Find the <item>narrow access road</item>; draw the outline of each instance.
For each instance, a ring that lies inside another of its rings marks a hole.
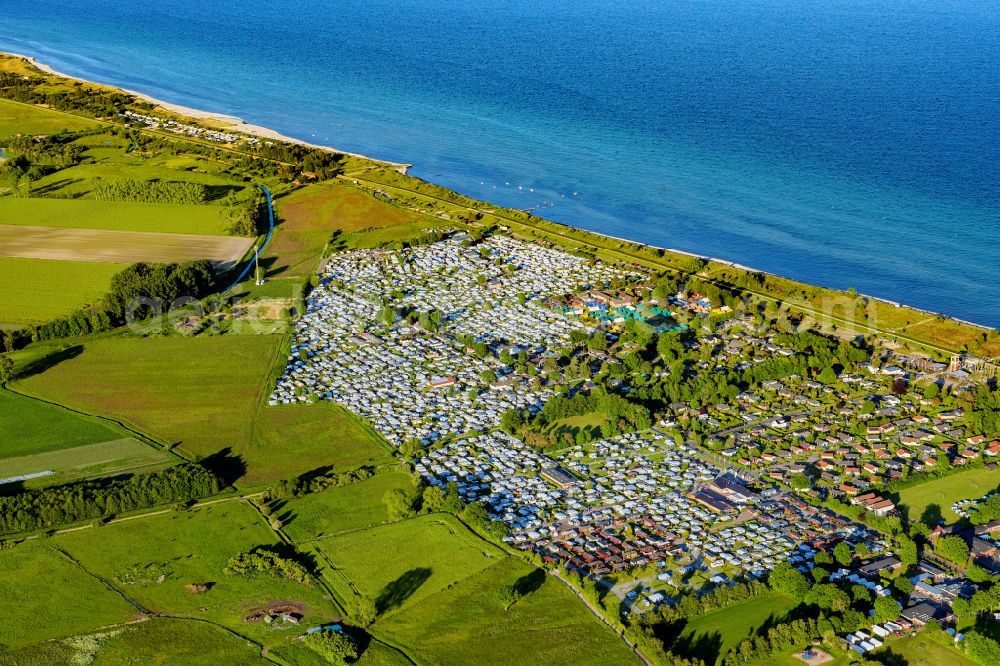
[[[274,229],[274,213],[272,196],[270,190],[263,185],[259,184],[257,186],[265,194],[269,219],[269,229],[262,244],[255,250],[254,255],[240,274],[230,286],[220,293],[225,294],[232,290],[243,281],[249,272],[257,263],[260,253],[267,247],[271,240]]]
[[[646,666],[654,666],[640,650],[637,644],[629,640],[624,634],[624,632],[619,630],[610,623],[604,616],[602,612],[598,609],[579,591],[556,571],[552,571],[549,573],[559,580],[585,604],[585,605],[597,618],[601,622],[620,637],[622,641],[627,645]]]

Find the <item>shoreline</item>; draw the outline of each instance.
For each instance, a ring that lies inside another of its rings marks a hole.
[[[237,116],[198,109],[168,102],[143,93],[122,87],[81,78],[61,72],[31,56],[0,50],[0,54],[22,59],[41,71],[54,76],[117,90],[152,104],[166,111],[195,120],[207,120],[227,124],[226,128],[260,138],[281,141],[358,158],[386,165],[406,176],[413,164],[398,163],[380,159],[359,153],[344,151],[288,136],[268,127],[247,123]],[[620,237],[601,232],[592,231],[566,223],[550,221],[555,224],[586,233],[593,233],[611,239],[714,262],[742,271],[767,275],[825,289],[843,291],[832,287],[824,287],[769,271],[751,267],[732,260],[674,248],[658,246],[639,240]],[[863,297],[879,301],[897,308],[904,308],[930,315],[942,317],[986,331],[996,330],[993,326],[898,302],[882,297],[859,293]]]
[[[334,147],[317,144],[283,134],[271,128],[246,122],[240,117],[228,114],[203,110],[169,102],[135,90],[78,77],[61,72],[31,56],[5,51],[0,54],[22,59],[41,71],[51,75],[76,81],[113,88],[169,112],[200,121],[213,121],[224,124],[226,129],[260,138],[285,142],[381,163],[388,165],[404,174],[414,165],[389,161],[358,153],[341,150]]]

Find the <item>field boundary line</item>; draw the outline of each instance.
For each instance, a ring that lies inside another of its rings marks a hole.
[[[91,577],[99,581],[111,591],[117,594],[130,605],[142,614],[149,616],[155,616],[157,613],[146,608],[130,597],[121,590],[114,586],[109,580],[90,570],[63,548],[50,544],[46,544],[50,549],[57,553]]]
[[[110,424],[120,430],[128,436],[134,438],[150,447],[161,451],[180,460],[190,461],[173,450],[174,446],[169,446],[159,439],[145,433],[124,421],[101,415],[92,413],[57,402],[45,399],[31,393],[12,388],[9,382],[0,386],[0,390],[5,390],[15,395],[68,411],[74,414]]]

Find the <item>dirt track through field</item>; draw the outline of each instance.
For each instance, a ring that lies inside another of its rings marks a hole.
[[[132,263],[142,261],[161,263],[180,262],[195,259],[208,259],[221,266],[230,264],[238,259],[251,247],[253,240],[249,238],[205,235],[31,226],[0,225],[0,256],[22,258],[113,263]]]

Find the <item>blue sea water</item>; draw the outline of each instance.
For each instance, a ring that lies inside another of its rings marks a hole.
[[[993,0],[552,0],[287,0],[278,3],[259,0],[0,0],[0,49],[32,55],[64,72],[141,91],[176,103],[232,114],[304,139],[414,165],[413,174],[501,204],[532,209],[550,219],[644,242],[715,256],[817,284],[860,291],[994,326],[1000,325],[1000,4]]]

